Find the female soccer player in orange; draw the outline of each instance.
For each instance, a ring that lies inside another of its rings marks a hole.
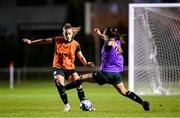
[[[59,93],[60,96],[64,104],[64,112],[69,112],[70,110],[70,104],[69,106],[67,95],[65,91],[64,82],[65,79],[70,81],[74,81],[78,79],[79,77],[78,73],[76,72],[75,71],[75,67],[74,62],[76,54],[77,56],[83,64],[83,65],[88,66],[93,66],[95,65],[91,62],[87,62],[81,51],[79,43],[74,40],[74,36],[80,31],[80,27],[74,28],[76,27],[72,27],[69,23],[66,23],[63,28],[63,35],[54,37],[53,38],[49,38],[33,40],[33,41],[29,39],[24,38],[23,40],[25,43],[30,45],[35,44],[55,44],[54,58],[53,61],[53,73],[55,81],[55,84]],[[85,100],[85,96],[82,85],[81,85],[77,87],[77,91],[78,95],[80,101]]]

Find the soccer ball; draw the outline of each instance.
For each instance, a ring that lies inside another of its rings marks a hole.
[[[95,109],[93,106],[91,101],[89,100],[84,100],[80,102],[80,109],[84,111],[94,111]]]

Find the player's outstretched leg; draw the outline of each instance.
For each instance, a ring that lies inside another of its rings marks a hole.
[[[65,90],[69,90],[75,88],[76,88],[82,84],[81,80],[79,79],[76,80],[66,85],[65,86]]]
[[[137,95],[133,92],[129,91],[127,92],[126,93],[126,97],[127,97],[138,103],[142,105],[145,111],[149,111],[149,105],[150,105],[148,101],[144,101]]]
[[[55,79],[55,84],[59,93],[60,97],[64,104],[64,112],[69,112],[70,110],[70,106],[68,102],[67,95],[65,91],[65,87],[56,80]]]
[[[138,103],[143,106],[143,107],[145,111],[149,111],[149,106],[150,106],[149,102],[145,101],[144,101],[137,95],[133,92],[129,91],[128,92],[124,86],[123,82],[121,82],[121,83],[113,85],[119,93],[123,95],[124,96],[125,96]]]
[[[80,78],[70,83],[65,86],[65,89],[68,90],[79,87],[83,82],[98,83],[94,80],[93,75],[93,73],[86,73],[88,74],[84,74],[79,77]]]

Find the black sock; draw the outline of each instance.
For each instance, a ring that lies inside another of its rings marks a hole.
[[[78,79],[70,83],[65,86],[65,89],[68,90],[75,88],[76,88],[81,85],[81,81]]]
[[[142,105],[143,104],[143,100],[137,95],[133,92],[130,91],[129,90],[126,94],[127,97],[138,103]]]
[[[61,99],[65,105],[66,104],[68,103],[67,95],[65,91],[65,87],[56,80],[55,79],[55,84],[56,86]]]
[[[65,93],[61,95],[60,94],[61,99],[65,105],[66,104],[68,103],[67,94]]]
[[[78,97],[80,101],[85,100],[85,95],[83,89],[84,88],[80,89],[77,89]]]

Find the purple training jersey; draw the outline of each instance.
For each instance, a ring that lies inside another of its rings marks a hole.
[[[109,45],[104,44],[101,50],[101,60],[100,71],[107,72],[121,72],[123,71],[123,67],[124,61],[122,53],[117,53],[116,49],[112,46],[107,46]],[[115,41],[120,48],[121,46],[121,42],[119,40],[115,40]]]

